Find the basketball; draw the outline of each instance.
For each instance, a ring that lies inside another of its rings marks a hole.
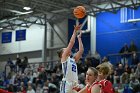
[[[73,13],[75,17],[79,19],[85,17],[86,13],[86,11],[85,7],[81,6],[77,6],[76,9],[75,7]]]

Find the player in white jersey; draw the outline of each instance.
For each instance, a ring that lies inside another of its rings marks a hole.
[[[77,84],[78,84],[78,77],[77,66],[76,62],[78,62],[78,61],[81,57],[83,53],[83,51],[84,51],[82,42],[81,37],[82,32],[80,30],[80,34],[77,36],[79,44],[79,50],[73,58],[70,58],[71,52],[71,50],[75,42],[76,34],[78,32],[75,32],[79,30],[81,25],[79,25],[75,27],[74,30],[73,34],[67,47],[65,48],[63,48],[57,52],[59,57],[61,58],[62,68],[63,73],[63,77],[62,82],[60,86],[60,93],[74,93],[73,87]]]

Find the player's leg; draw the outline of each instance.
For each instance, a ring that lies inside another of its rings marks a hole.
[[[63,80],[60,86],[60,93],[73,93],[72,90],[72,89],[68,82],[64,81]]]
[[[60,93],[65,93],[65,87],[66,83],[65,85],[66,82],[65,81],[61,81],[60,88]]]

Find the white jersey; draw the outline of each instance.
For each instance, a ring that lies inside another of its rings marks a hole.
[[[75,61],[75,59],[68,57],[68,59],[64,62],[62,62],[62,66],[63,76],[64,77],[66,81],[71,82],[77,82],[78,84],[78,78],[77,65]]]
[[[77,73],[78,69],[77,71],[77,65],[75,61],[75,59],[68,57],[68,59],[64,62],[62,62],[62,66],[63,76],[62,83],[60,89],[60,93],[74,93],[72,89],[74,86],[78,84],[78,71]]]

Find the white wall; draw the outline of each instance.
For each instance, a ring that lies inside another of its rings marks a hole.
[[[28,28],[25,28],[19,27],[15,30],[13,31],[9,31],[12,32],[12,41],[11,43],[7,43],[3,44],[1,42],[1,37],[0,40],[0,61],[3,61],[1,62],[8,61],[4,59],[8,58],[7,59],[10,57],[14,57],[12,56],[10,56],[12,55],[16,55],[17,53],[21,53],[21,55],[23,51],[25,56],[27,54],[25,53],[31,52],[29,53],[34,53],[34,55],[30,55],[30,62],[41,62],[41,54],[34,58],[36,52],[33,51],[38,51],[42,50],[43,46],[43,42],[44,26],[38,25],[33,25]],[[68,23],[67,19],[65,20],[61,20],[63,21],[56,24],[54,24],[54,27],[57,32],[62,37],[67,44],[67,37],[68,39],[67,35],[68,27],[67,25]],[[26,29],[26,40],[22,41],[15,41],[15,31],[20,29]],[[54,47],[58,47],[65,46],[55,33],[54,31]],[[47,30],[48,28],[47,35],[47,47],[50,47],[51,38],[49,37],[51,36],[50,33],[52,31],[50,26],[48,24]],[[54,56],[54,60],[58,59],[57,55],[56,54],[56,50],[52,50],[55,52],[53,52]],[[5,31],[0,32],[0,34],[3,32],[10,32],[7,30]],[[50,56],[47,54],[49,59]],[[12,54],[9,56],[8,54]],[[13,60],[16,58],[12,58]],[[50,49],[49,51],[51,51]],[[48,54],[48,51],[47,52]]]
[[[42,35],[44,30],[44,27],[42,26],[37,25],[33,25],[29,28],[20,28],[22,27],[15,29],[17,30],[12,31],[12,42],[10,43],[6,43],[4,44],[0,43],[0,54],[9,54],[14,53],[25,52],[30,51],[41,50],[42,48],[42,42],[43,44],[42,39],[43,39]],[[15,41],[15,33],[16,35],[15,31],[20,29],[26,29],[26,40],[22,41]],[[1,39],[0,37],[0,41],[1,43]],[[7,32],[5,31],[4,31],[2,32]],[[2,33],[1,31],[0,34]]]

